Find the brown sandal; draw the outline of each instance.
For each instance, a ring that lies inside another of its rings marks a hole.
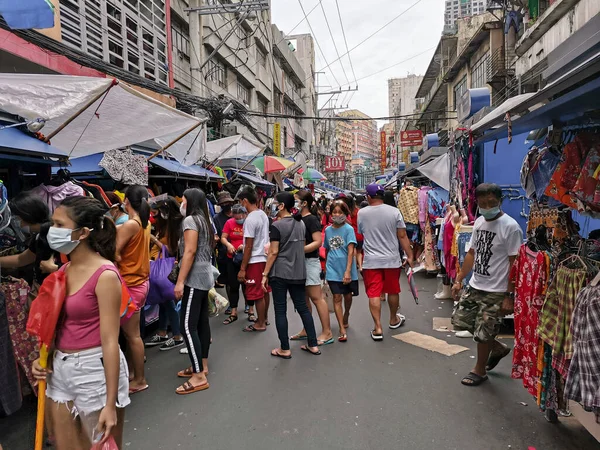
[[[199,386],[194,386],[188,381],[187,381],[182,385],[176,389],[176,393],[180,395],[185,395],[205,390],[209,388],[209,384],[207,381],[206,383]]]
[[[177,373],[178,377],[183,378],[188,378],[192,377],[194,373],[192,367],[189,367]]]

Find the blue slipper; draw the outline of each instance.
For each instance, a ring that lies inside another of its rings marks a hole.
[[[318,346],[321,346],[333,344],[335,341],[333,337],[325,341],[318,341]]]

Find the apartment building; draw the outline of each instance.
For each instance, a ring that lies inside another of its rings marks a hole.
[[[455,28],[457,19],[481,14],[486,11],[488,0],[445,0],[444,29],[447,31]]]
[[[405,116],[413,114],[416,107],[416,94],[424,77],[413,74],[409,74],[407,77],[394,78],[388,79],[388,98],[389,116]],[[399,119],[392,122],[396,132],[402,130],[407,122],[407,119]]]
[[[356,120],[338,121],[336,127],[336,136],[338,143],[337,149],[339,154],[345,157],[346,161],[351,161],[354,155],[359,154],[375,158],[379,154],[379,150],[377,138],[377,123],[373,120],[367,120],[371,118],[357,109],[340,112],[337,116],[351,119],[355,118],[364,120]]]

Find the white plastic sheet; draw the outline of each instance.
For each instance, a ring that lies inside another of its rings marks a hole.
[[[127,146],[168,135],[179,134],[197,124],[199,119],[172,108],[158,101],[138,92],[121,82],[114,86],[56,135],[52,139],[52,145],[64,150],[72,157],[79,157]],[[64,123],[93,98],[108,87],[112,83],[112,79],[49,75],[0,74],[0,109],[31,119],[42,118],[48,120],[42,132],[47,135]]]
[[[263,145],[242,135],[237,135],[229,137],[207,142],[205,156],[207,161],[211,162],[220,160],[224,158],[245,158],[257,156],[264,147]]]
[[[450,187],[450,166],[448,154],[447,153],[419,167],[417,170],[444,189],[449,191]]]
[[[168,148],[167,152],[173,156],[180,163],[185,166],[190,166],[195,164],[202,159],[205,153],[207,136],[206,127],[202,126],[192,131]],[[181,133],[176,133],[169,135],[153,139],[160,149],[173,142]]]

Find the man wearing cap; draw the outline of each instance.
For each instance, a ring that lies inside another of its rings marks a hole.
[[[403,325],[405,317],[398,313],[400,288],[401,256],[398,246],[393,244],[397,240],[406,254],[408,264],[413,265],[413,258],[411,246],[407,236],[405,223],[399,210],[383,203],[384,191],[383,186],[373,183],[366,186],[367,198],[369,205],[358,212],[358,230],[364,237],[364,245],[363,276],[366,292],[369,299],[369,306],[374,322],[374,328],[371,332],[372,339],[376,341],[383,341],[383,331],[381,323],[381,294],[388,294],[388,303],[390,310],[390,316],[389,329],[396,329]]]
[[[223,283],[221,281],[227,280],[227,276],[226,269],[228,265],[227,260],[227,251],[225,247],[221,242],[221,237],[225,224],[232,216],[232,208],[234,201],[230,194],[226,191],[222,191],[217,194],[217,204],[220,206],[221,210],[218,214],[216,214],[213,220],[218,236],[218,240],[216,248],[217,250],[217,263],[221,274],[216,284],[221,288]]]

